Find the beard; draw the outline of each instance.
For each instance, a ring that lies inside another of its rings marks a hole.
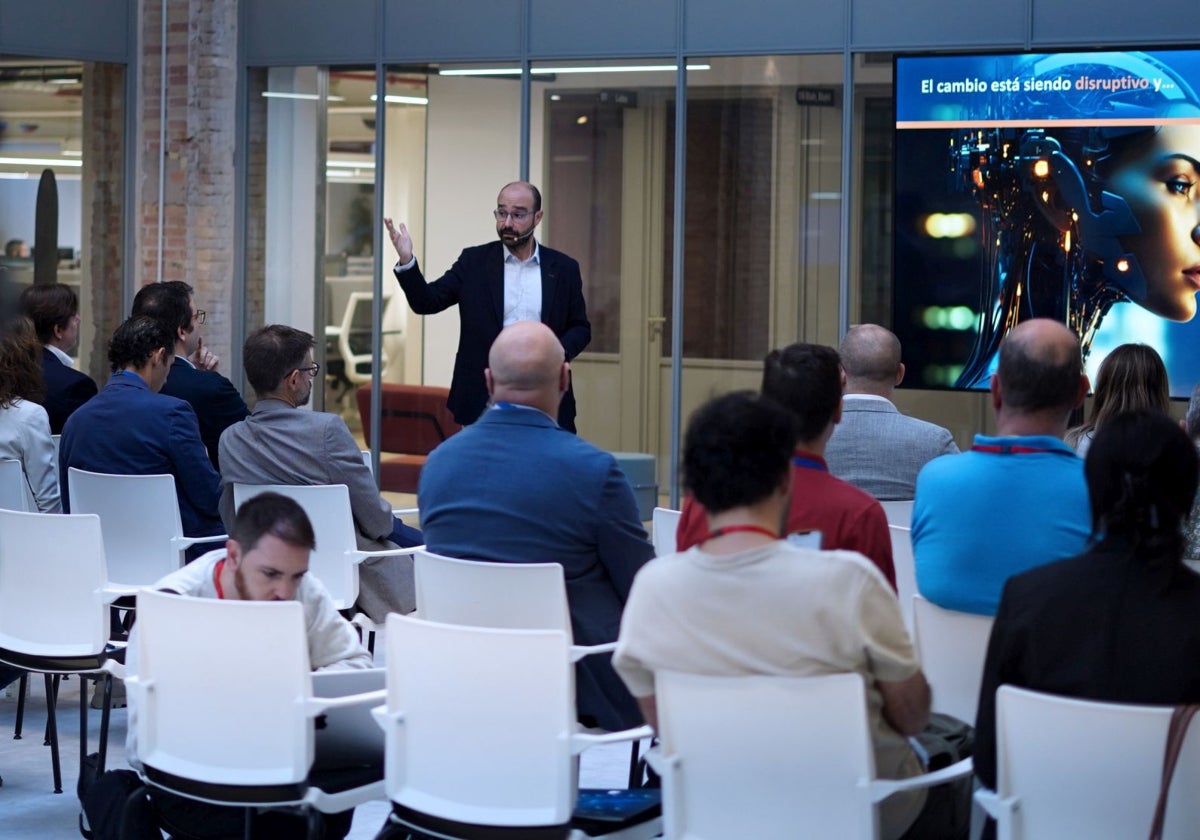
[[[522,233],[511,227],[502,228],[498,233],[499,238],[503,244],[510,248],[515,248],[521,246],[533,236],[535,226],[531,225],[529,229]]]

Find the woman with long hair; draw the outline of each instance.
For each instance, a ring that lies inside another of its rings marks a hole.
[[[26,507],[41,512],[61,512],[56,445],[51,435],[47,412],[36,402],[42,398],[43,388],[41,361],[42,351],[32,324],[27,318],[12,315],[0,321],[0,459],[14,459],[21,463],[25,479]]]
[[[978,712],[974,758],[976,772],[985,786],[995,786],[995,692],[1003,683],[1070,697],[1111,702],[1171,705],[1200,701],[1200,577],[1184,565],[1185,525],[1196,489],[1200,466],[1195,446],[1178,424],[1160,412],[1144,409],[1111,417],[1097,432],[1085,462],[1093,525],[1091,547],[1080,556],[1043,565],[1007,580],[989,642]]]
[[[1167,371],[1159,354],[1152,348],[1143,344],[1125,344],[1117,347],[1102,362],[1098,371],[1090,417],[1085,423],[1068,430],[1064,441],[1074,448],[1081,457],[1085,456],[1096,433],[1110,417],[1140,409],[1152,409],[1165,414],[1169,408],[1169,385]]]

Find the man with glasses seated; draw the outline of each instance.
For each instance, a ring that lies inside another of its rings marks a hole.
[[[149,316],[163,323],[175,336],[174,358],[170,370],[170,375],[161,392],[188,402],[196,413],[203,442],[214,467],[219,470],[218,444],[221,433],[228,427],[246,417],[249,411],[236,387],[216,370],[220,359],[204,347],[199,327],[205,323],[206,313],[195,308],[192,286],[181,281],[167,281],[143,286],[135,297],[131,314]]]
[[[458,304],[460,319],[460,337],[447,404],[456,421],[463,426],[476,422],[489,401],[483,372],[488,366],[488,351],[503,328],[520,321],[542,321],[555,333],[564,349],[568,363],[589,344],[591,336],[577,260],[539,244],[533,234],[543,215],[540,191],[528,182],[511,182],[500,191],[494,213],[499,241],[464,249],[450,270],[433,282],[427,283],[414,256],[412,240],[405,224],[394,225],[391,218],[384,219],[400,260],[393,270],[413,312],[423,315],[434,314]],[[556,416],[560,427],[575,433],[575,399],[569,386]]]
[[[422,545],[422,533],[393,517],[391,504],[380,496],[372,474],[362,459],[360,448],[341,417],[332,413],[296,410],[307,404],[321,367],[313,361],[313,335],[285,325],[269,325],[253,333],[244,344],[245,373],[258,398],[248,417],[225,430],[219,441],[222,489],[219,510],[228,529],[234,526],[234,484],[324,485],[341,483],[348,487],[359,549],[374,550]],[[411,557],[370,558],[359,567],[360,585],[359,608],[375,621],[382,621],[388,612],[410,613],[415,607]]]

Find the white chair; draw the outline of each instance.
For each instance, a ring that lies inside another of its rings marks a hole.
[[[889,525],[894,570],[897,584],[897,593],[905,625],[911,636],[913,632],[913,598],[918,593],[915,576],[915,565],[910,526]]]
[[[911,521],[914,502],[911,500],[893,500],[891,501],[881,501],[880,503],[884,510],[889,525],[900,525],[907,528],[911,525]]]
[[[652,516],[652,541],[655,551],[655,556],[663,556],[676,553],[676,534],[680,517],[682,511],[661,507],[655,507]]]
[[[55,793],[62,791],[55,704],[57,679],[51,676],[70,674],[106,680],[100,732],[100,772],[106,755],[112,674],[120,672],[120,666],[109,658],[110,608],[118,593],[106,588],[107,574],[98,516],[31,513],[0,510],[0,662],[27,672],[45,674],[48,712],[47,737],[50,743]],[[87,753],[88,692],[80,688],[80,766]],[[18,722],[23,716],[23,693],[18,708]]]
[[[913,597],[913,636],[919,659],[932,689],[934,711],[948,714],[974,725],[982,678],[982,672],[993,621],[992,617],[947,610],[933,604],[919,594]]]
[[[557,630],[565,633],[570,643],[571,662],[577,662],[588,655],[610,653],[616,649],[616,642],[587,645],[573,644],[573,633],[562,565],[555,563],[502,563],[457,559],[422,550],[415,553],[414,572],[417,606],[416,615],[425,620],[457,625],[508,629]],[[640,745],[636,740],[630,748],[629,787],[635,787],[641,782]]]
[[[338,350],[344,363],[344,376],[355,385],[361,385],[371,381],[372,369],[371,339],[372,327],[372,306],[373,294],[369,291],[354,291],[349,295],[337,335]],[[381,349],[381,364],[387,366],[387,356]]]
[[[661,744],[647,755],[662,777],[664,837],[703,840],[732,837],[775,838],[877,838],[878,820],[874,805],[894,792],[939,784],[971,773],[970,758],[936,772],[904,780],[876,780],[864,682],[859,674],[838,674],[815,677],[717,676],[660,671],[654,675]]]
[[[29,510],[27,500],[27,483],[21,462],[14,459],[0,459],[0,509],[25,512]]]
[[[126,684],[137,709],[135,728],[142,777],[149,784],[195,800],[238,807],[294,805],[334,813],[384,795],[382,778],[337,793],[325,792],[308,781],[314,754],[315,717],[326,710],[381,701],[385,692],[330,698],[314,697],[303,605],[298,602],[264,602],[195,598],[143,589],[137,596],[136,665],[132,662]]]
[[[120,475],[97,473],[72,467],[67,470],[72,513],[96,513],[100,518],[111,586],[130,596],[142,586],[151,584],[183,566],[185,550],[196,544],[225,543],[226,535],[190,537],[183,534],[174,477],[170,475]]]
[[[456,626],[392,614],[386,619],[388,704],[374,713],[386,734],[385,776],[388,796],[393,802],[393,821],[437,836],[478,837],[480,826],[507,827],[512,837],[583,837],[569,827],[577,791],[575,756],[588,746],[648,736],[648,727],[602,735],[576,732],[568,636],[560,630],[521,630]],[[643,825],[642,837],[656,836],[655,821]]]
[[[555,563],[501,563],[458,559],[420,550],[414,555],[414,572],[417,606],[416,615],[425,620],[466,626],[514,629],[560,630],[572,639],[572,628],[562,565]],[[588,654],[614,652],[617,642],[586,646],[571,644],[571,661],[577,661]]]
[[[327,588],[338,610],[352,609],[359,595],[358,565],[368,558],[409,556],[418,548],[365,551],[357,549],[357,541],[348,488],[344,485],[248,485],[234,484],[235,507],[240,507],[248,499],[265,492],[273,492],[292,498],[302,507],[313,525],[317,548],[311,554],[310,570]]]
[[[1143,837],[1149,833],[1159,790],[1167,732],[1172,714],[1171,707],[1113,704],[1060,697],[1003,685],[996,696],[996,733],[997,791],[977,790],[976,801],[996,819],[999,840],[1083,837]],[[1200,780],[1200,728],[1194,721],[1185,739],[1176,768],[1164,826],[1163,838],[1195,838],[1200,830],[1200,799],[1194,795]]]

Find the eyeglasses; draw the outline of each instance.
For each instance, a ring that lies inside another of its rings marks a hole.
[[[206,310],[196,310],[193,320],[194,324],[199,325],[204,325],[206,318]]]
[[[520,210],[513,212],[509,212],[497,209],[492,213],[498,222],[502,222],[509,218],[518,223],[522,222],[533,215],[530,211]]]
[[[320,363],[313,363],[311,366],[295,368],[294,371],[304,372],[309,374],[315,378],[320,371]]]

